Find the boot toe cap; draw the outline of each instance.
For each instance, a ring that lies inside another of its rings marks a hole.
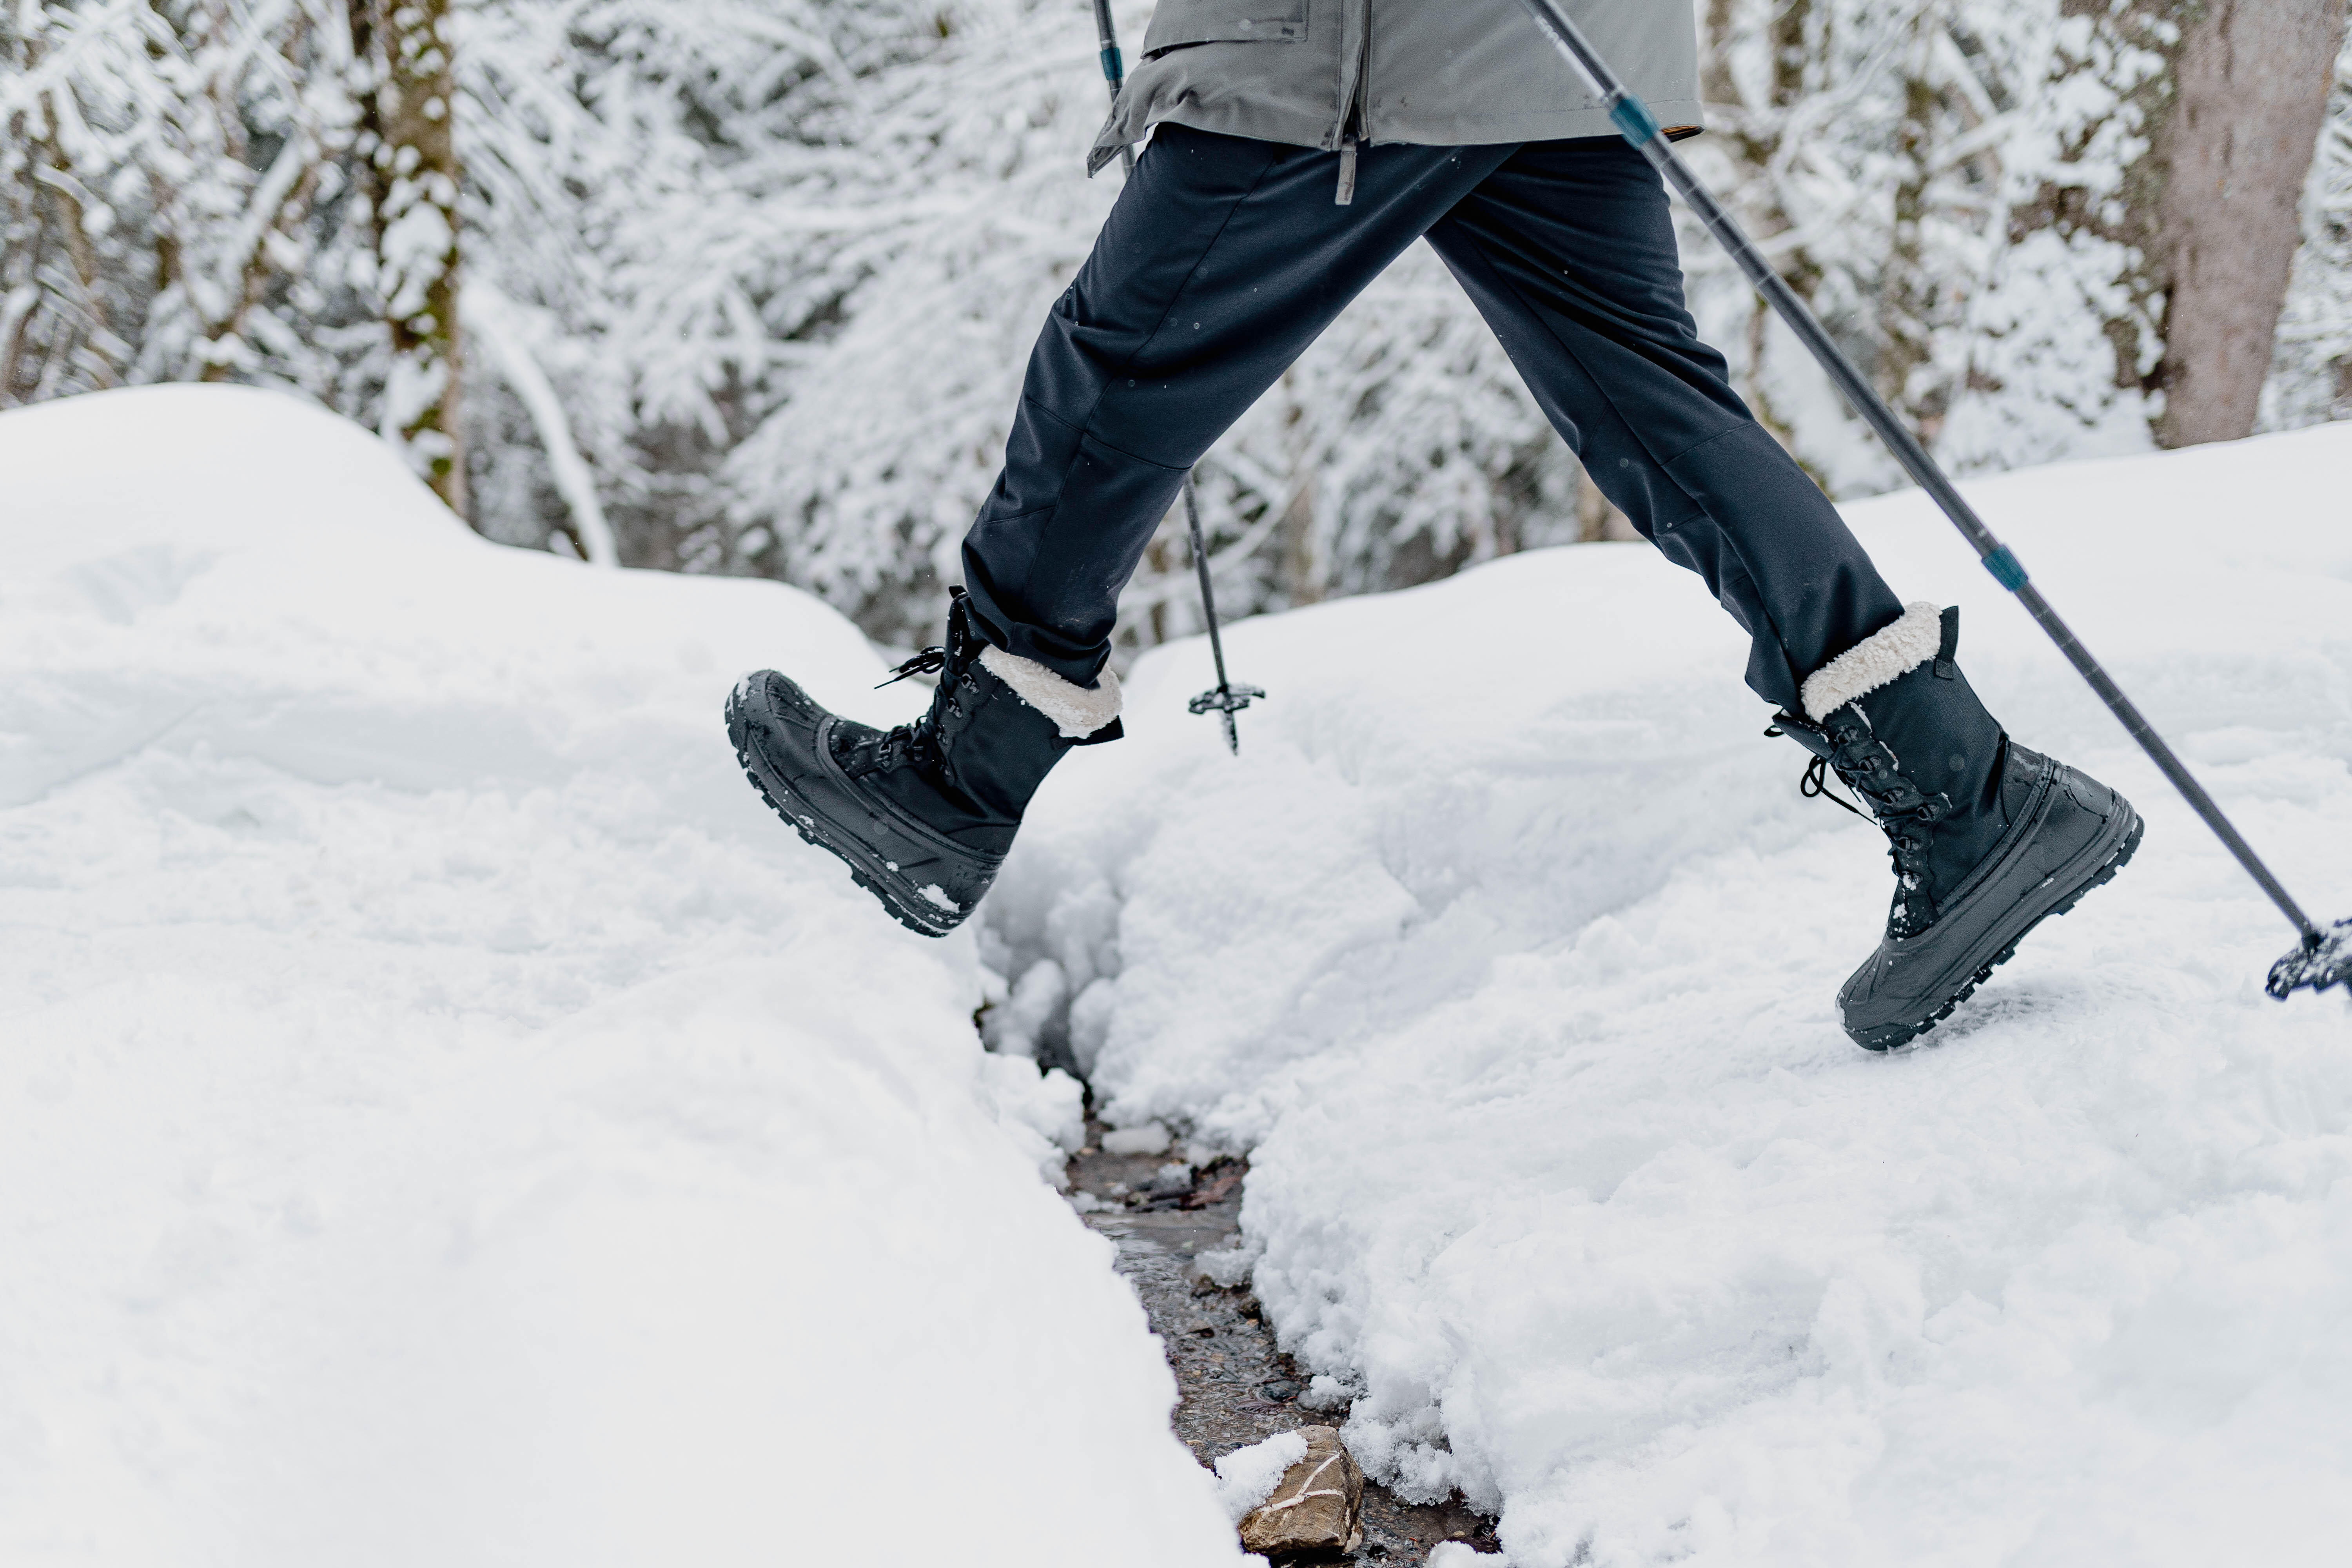
[[[769,669],[747,676],[735,687],[727,705],[728,731],[748,773],[769,804],[803,838],[839,858],[899,922],[928,936],[941,936],[969,916],[992,880],[1003,849],[983,831],[961,832],[922,821],[866,780],[848,777],[829,750],[828,742],[872,737],[875,731],[831,714],[786,677]]]
[[[788,678],[772,670],[757,672],[739,682],[726,708],[730,738],[740,750],[757,754],[769,767],[794,780],[810,779],[822,771],[818,754],[820,731],[831,714]],[[835,721],[836,728],[847,721]]]
[[[1914,1038],[1950,1014],[2035,925],[2053,913],[2064,913],[2089,889],[2111,879],[2137,846],[2140,822],[2127,801],[2116,791],[2074,768],[2034,759],[2049,770],[2019,828],[1971,878],[1966,892],[1927,929],[1908,937],[1886,939],[1840,990],[1838,1001],[1845,1029],[1857,1045],[1881,1051]]]
[[[1864,963],[1839,990],[1837,1000],[1843,1026],[1853,1042],[1870,1050],[1886,1050],[1923,1032],[1955,1005],[1966,991],[1946,984],[1936,984],[1925,952],[1907,951],[1906,945],[1887,941]]]
[[[2079,770],[2062,763],[2058,767],[2059,781],[2065,794],[2076,806],[2103,822],[2114,816],[2126,804],[2116,791]]]
[[[771,726],[782,725],[813,731],[827,712],[788,678],[774,670],[762,670],[747,675],[736,684],[728,705],[730,721],[740,716],[746,722]]]

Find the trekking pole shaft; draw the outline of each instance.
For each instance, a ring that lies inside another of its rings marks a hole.
[[[1109,0],[1093,0],[1093,10],[1097,24],[1101,67],[1112,97],[1116,100],[1123,85],[1123,60],[1118,48]]]
[[[1123,89],[1124,68],[1108,0],[1093,0],[1093,7],[1097,28],[1099,60],[1114,107]],[[1120,155],[1124,175],[1131,176],[1136,166],[1132,145],[1121,145]]]
[[[2032,584],[2022,583],[2012,592],[2110,709],[2116,718],[2250,875],[2301,933],[2306,946],[2315,946],[2325,940],[2322,932],[2296,903],[2215,802]]]
[[[1195,497],[1188,472],[1182,488],[1191,548],[1201,590],[1219,687],[1225,688],[1228,684],[1213,598],[1213,590],[1205,543]]]
[[[1213,590],[1207,552],[1190,471],[1184,477],[1182,488],[1191,548],[1200,588],[1217,680],[1218,692],[1230,696],[1230,686],[1222,648],[1222,639],[1213,598]],[[1237,753],[1237,731],[1231,706],[1221,709],[1230,748]]]
[[[1556,0],[1521,0],[1531,16],[1600,89],[1620,131],[1674,188],[1912,477],[1960,531],[2000,585],[2016,596],[2170,782],[2304,937],[2306,946],[2316,946],[2324,937],[2208,794],[2032,584],[2014,553],[1991,532],[1921,443],[1830,337],[1803,300],[1790,288],[1663,135],[1642,100],[1629,92]]]

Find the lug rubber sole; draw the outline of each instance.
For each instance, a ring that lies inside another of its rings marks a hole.
[[[910,931],[933,939],[945,937],[963,922],[963,914],[944,910],[900,886],[861,844],[845,835],[837,837],[825,830],[832,826],[822,811],[779,777],[769,776],[751,749],[740,689],[730,695],[725,710],[729,736],[746,777],[765,802],[804,842],[836,857],[849,870],[855,884],[871,893],[893,919]]]
[[[1993,970],[2014,956],[2019,945],[2045,920],[2070,912],[2087,893],[2109,882],[2133,858],[2144,836],[2145,823],[2135,811],[2133,823],[2126,836],[2089,877],[2081,882],[2063,899],[2035,917],[1975,973],[1947,1002],[1921,1021],[1886,1026],[1871,1032],[1867,1038],[1853,1037],[1863,1048],[1875,1052],[1887,1052],[1907,1044],[1929,1031],[1948,1017],[1991,975]]]

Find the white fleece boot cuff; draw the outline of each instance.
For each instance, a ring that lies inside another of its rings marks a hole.
[[[1106,667],[1093,689],[1078,686],[1041,664],[990,645],[980,654],[979,662],[1014,691],[1022,700],[1055,721],[1062,737],[1078,741],[1104,728],[1120,714],[1121,690],[1115,674]]]
[[[1885,686],[1937,656],[1941,644],[1941,608],[1931,601],[1909,603],[1899,619],[1830,661],[1804,680],[1801,693],[1806,715],[1819,722],[1835,710]]]

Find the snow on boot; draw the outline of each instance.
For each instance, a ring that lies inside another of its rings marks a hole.
[[[1118,683],[1107,669],[1095,689],[1078,687],[1043,666],[984,643],[972,629],[961,588],[953,590],[945,647],[928,649],[898,668],[893,679],[938,669],[940,681],[924,717],[884,732],[832,714],[779,672],[761,670],[739,682],[726,706],[728,731],[747,775],[767,801],[807,841],[835,854],[901,923],[928,936],[944,936],[969,917],[1003,864],[1032,795],[1070,747],[1118,738]]]
[[[1958,610],[1918,602],[1896,621],[1815,672],[1801,689],[1807,717],[1779,713],[1775,725],[1815,753],[1805,793],[1823,793],[1822,772],[1832,770],[1869,808],[1887,837],[1898,883],[1883,942],[1838,994],[1844,1027],[1858,1046],[1882,1051],[1911,1040],[1950,1014],[2042,919],[2068,911],[2087,890],[2110,879],[2139,845],[2143,823],[2125,797],[2080,772],[2012,742],[1980,703],[1955,663]]]

